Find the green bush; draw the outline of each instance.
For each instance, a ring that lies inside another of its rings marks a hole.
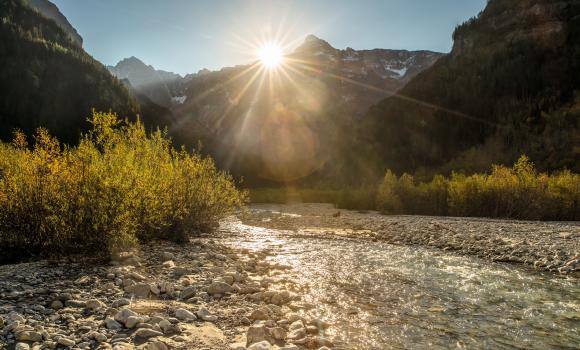
[[[193,153],[173,149],[165,133],[160,131],[148,134],[140,122],[134,123],[119,120],[113,113],[93,113],[91,120],[92,130],[82,137],[77,147],[62,146],[42,128],[38,130],[33,144],[30,148],[23,133],[16,133],[12,144],[0,143],[0,247],[28,254],[52,255],[87,254],[106,258],[111,253],[130,247],[140,240],[165,239],[184,241],[193,233],[210,229],[223,217],[244,204],[246,194],[237,190],[231,177],[217,170],[212,160]]]
[[[468,176],[454,172],[451,177],[435,176],[430,183],[416,183],[411,175],[405,174],[398,177],[390,171],[387,172],[377,191],[377,209],[385,213],[493,217],[540,220],[580,220],[580,175],[565,171],[549,175],[536,171],[533,163],[525,156],[521,156],[512,168],[501,166],[493,166],[490,174],[476,174]]]

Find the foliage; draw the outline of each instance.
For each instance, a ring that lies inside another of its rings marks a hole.
[[[381,165],[398,173],[413,173],[425,169],[432,174],[454,171],[484,171],[492,164],[511,164],[522,154],[528,154],[536,161],[538,169],[545,171],[567,168],[580,173],[580,77],[577,73],[580,67],[580,4],[576,2],[561,3],[537,0],[519,0],[509,1],[491,0],[482,13],[459,26],[454,33],[454,46],[452,52],[410,81],[397,95],[387,98],[369,111],[363,122],[362,134],[381,160]],[[486,164],[484,169],[473,169],[473,161]],[[556,32],[545,28],[555,23],[560,27]]]
[[[399,177],[388,171],[377,192],[377,209],[385,213],[400,214],[415,214],[494,217],[541,220],[580,220],[580,175],[565,170],[551,175],[537,172],[532,162],[525,156],[521,156],[512,168],[494,165],[490,174],[474,174],[469,176],[453,172],[451,177],[436,176],[429,182],[416,183],[411,175],[405,174]]]
[[[0,247],[32,254],[52,255],[83,254],[106,256],[111,252],[133,245],[139,240],[164,239],[182,241],[198,231],[211,229],[220,218],[243,205],[246,194],[237,190],[231,177],[217,170],[212,160],[184,150],[174,150],[164,132],[158,131],[148,134],[141,122],[133,123],[119,120],[115,114],[94,112],[90,121],[92,129],[82,136],[77,147],[64,147],[44,129],[38,129],[32,145],[28,146],[25,134],[17,132],[11,144],[0,143]]]
[[[135,115],[138,111],[138,107],[125,86],[110,74],[104,66],[90,56],[80,47],[71,42],[68,35],[53,21],[45,18],[37,12],[27,6],[23,0],[2,0],[0,4],[0,92],[0,139],[8,139],[14,129],[19,129],[28,135],[32,135],[37,127],[46,127],[64,143],[77,143],[79,132],[87,130],[90,126],[83,117],[90,114],[92,108],[103,110],[111,109],[124,116]]]

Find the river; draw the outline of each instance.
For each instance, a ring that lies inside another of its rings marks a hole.
[[[475,257],[463,256],[436,249],[383,243],[378,241],[340,237],[332,235],[302,235],[292,231],[247,225],[238,220],[232,220],[222,226],[221,240],[233,247],[268,252],[268,261],[290,266],[286,273],[288,279],[296,279],[303,288],[299,291],[311,309],[305,312],[331,323],[329,331],[336,349],[543,349],[580,348],[580,288],[577,280],[513,265],[489,262]]]

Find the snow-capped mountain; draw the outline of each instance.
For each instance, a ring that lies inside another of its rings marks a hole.
[[[370,106],[384,98],[394,94],[415,76],[430,66],[444,54],[430,51],[415,51],[384,49],[362,50],[356,50],[349,48],[342,50],[334,48],[327,42],[313,35],[309,35],[305,40],[289,57],[295,61],[299,69],[312,72],[318,70],[322,79],[329,81],[335,79],[343,80],[339,87],[342,91],[343,100],[354,101],[353,110],[356,114],[364,113]]]
[[[325,41],[313,35],[309,35],[305,40],[304,44],[297,48],[294,52],[292,56],[298,56],[312,62],[322,64],[326,70],[333,70],[342,72],[349,78],[363,78],[375,75],[383,79],[393,79],[407,81],[426,68],[433,64],[443,54],[430,51],[415,51],[384,49],[362,50],[355,50],[349,47],[344,50],[335,49]]]

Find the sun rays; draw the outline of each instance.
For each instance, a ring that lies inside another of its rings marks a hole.
[[[388,84],[373,85],[367,81],[360,81],[348,75],[348,70],[344,68],[340,51],[331,51],[330,63],[323,60],[329,55],[315,51],[305,54],[303,49],[296,49],[306,36],[290,40],[286,31],[278,30],[275,35],[246,35],[241,31],[232,35],[236,40],[228,43],[249,57],[248,65],[226,68],[221,81],[205,84],[206,89],[198,92],[189,100],[189,104],[198,106],[204,112],[192,113],[185,123],[199,124],[203,130],[210,130],[214,141],[221,144],[226,168],[245,159],[253,159],[261,169],[255,169],[259,176],[270,180],[286,182],[305,177],[323,166],[325,159],[323,147],[325,141],[318,130],[323,126],[316,124],[320,114],[337,107],[328,103],[340,103],[349,90],[348,86],[355,87],[358,94],[376,94],[377,101],[384,97],[391,96],[432,109],[446,112],[457,117],[489,123],[483,120],[424,101],[415,99],[388,88]]]

